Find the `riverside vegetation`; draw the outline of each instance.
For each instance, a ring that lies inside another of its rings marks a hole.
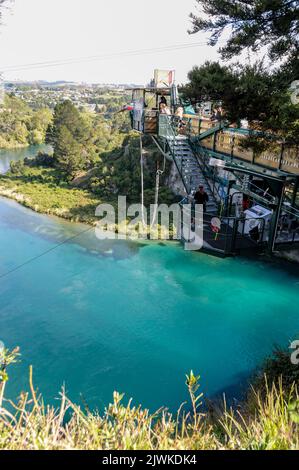
[[[0,106],[0,149],[6,149],[24,147],[43,143],[45,139],[47,129],[52,120],[52,112],[46,107],[33,110],[27,105],[25,101],[19,99],[12,95],[5,94],[3,105]]]
[[[248,393],[247,399],[234,410],[224,404],[220,407],[210,403],[206,412],[202,407],[203,397],[200,391],[200,377],[191,372],[186,377],[186,384],[189,400],[182,405],[175,416],[163,408],[152,414],[140,406],[133,406],[132,400],[125,402],[124,395],[114,392],[113,401],[105,410],[103,415],[80,407],[68,399],[63,388],[60,394],[60,405],[56,408],[45,405],[42,397],[34,387],[32,366],[29,372],[29,392],[22,392],[17,403],[6,401],[4,397],[5,385],[8,379],[7,367],[18,360],[19,352],[16,348],[13,352],[4,351],[4,363],[6,367],[1,373],[0,379],[0,449],[13,450],[67,450],[72,449],[97,450],[174,450],[270,450],[299,449],[299,408],[298,379],[299,367],[291,365],[288,351],[276,351],[275,356],[268,360],[265,369],[271,376],[271,385],[262,371],[255,380],[255,385]]]
[[[11,169],[7,174],[0,176],[0,195],[9,197],[38,212],[56,215],[70,220],[92,224],[96,223],[95,209],[102,202],[116,203],[118,195],[127,195],[128,203],[140,201],[140,151],[138,135],[129,130],[128,116],[121,114],[115,114],[107,118],[78,110],[69,100],[56,105],[53,118],[47,129],[46,141],[53,146],[53,155],[39,154],[33,159],[11,163]],[[145,143],[144,193],[145,204],[149,205],[154,202],[154,189],[157,166],[163,164],[160,154],[148,139]],[[164,203],[172,202],[177,198],[165,184],[171,164],[167,163],[161,182],[160,196]]]

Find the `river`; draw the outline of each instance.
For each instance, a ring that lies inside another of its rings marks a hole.
[[[225,392],[229,398],[240,397],[252,373],[277,343],[285,346],[299,335],[299,316],[298,301],[299,273],[297,268],[286,264],[241,258],[220,259],[199,253],[185,252],[180,244],[140,244],[121,241],[98,241],[91,230],[86,233],[86,226],[66,222],[59,219],[37,214],[9,200],[0,197],[0,339],[10,348],[20,346],[22,355],[21,362],[10,368],[10,378],[7,389],[8,396],[16,397],[22,389],[28,389],[28,367],[32,363],[34,371],[34,381],[47,402],[55,403],[60,388],[64,383],[71,400],[101,409],[111,401],[113,390],[126,393],[126,399],[134,396],[134,402],[154,410],[164,405],[173,411],[187,398],[184,382],[186,373],[192,369],[201,376],[201,389],[207,397],[213,398]],[[71,238],[70,242],[60,243]]]
[[[22,160],[25,158],[32,158],[39,152],[51,152],[51,145],[44,145],[37,145],[11,150],[6,150],[0,149],[0,174],[4,174],[9,170],[11,161],[17,161]]]

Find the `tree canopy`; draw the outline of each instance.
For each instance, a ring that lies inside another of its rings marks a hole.
[[[233,89],[237,86],[238,80],[236,75],[230,67],[223,66],[216,62],[209,62],[209,61],[201,66],[194,66],[192,70],[188,74],[189,83],[184,87],[181,90],[186,98],[190,99],[193,103],[205,101],[222,101],[230,92]]]
[[[22,100],[12,95],[5,95],[3,104],[0,107],[0,148],[6,148],[24,146],[31,144],[40,144],[44,142],[47,129],[52,120],[52,112],[46,108],[41,108],[37,110],[33,110]]]
[[[274,66],[268,64],[267,69],[262,61],[257,62],[253,65],[244,65],[236,64],[228,66],[224,66],[217,63],[206,63],[200,67],[195,67],[189,74],[189,82],[184,89],[184,95],[190,99],[201,101],[205,99],[222,101],[229,119],[233,121],[244,118],[262,128],[280,134],[290,140],[298,142],[299,118],[299,106],[292,102],[290,86],[294,81],[299,79],[299,0],[197,0],[200,12],[191,14],[193,28],[191,33],[196,33],[200,31],[211,33],[209,43],[215,46],[223,37],[223,33],[229,33],[229,37],[219,51],[224,60],[231,59],[239,55],[242,51],[247,50],[257,52],[267,47],[268,57]]]
[[[283,80],[280,73],[275,75],[265,68],[262,62],[251,65],[242,66],[238,65],[225,66],[215,62],[207,62],[201,66],[193,68],[188,74],[189,82],[181,91],[185,97],[194,102],[211,101],[222,102],[227,118],[230,122],[237,122],[243,119],[247,119],[253,127],[271,131],[283,135],[287,140],[298,141],[299,129],[299,106],[292,105],[289,88]]]
[[[94,160],[95,156],[95,151],[92,139],[92,126],[90,121],[68,100],[58,104],[55,108],[54,113],[53,125],[48,128],[47,141],[53,145],[54,151],[54,160],[56,165],[68,177],[72,178],[81,170],[88,168],[90,162]]]
[[[210,45],[216,45],[225,30],[230,32],[230,36],[225,46],[219,49],[223,58],[230,59],[239,54],[246,48],[255,52],[268,45],[269,57],[273,60],[279,60],[283,58],[290,62],[298,60],[299,38],[299,0],[196,0],[199,6],[199,13],[191,15],[193,28],[191,33],[202,31],[211,33],[210,40]]]

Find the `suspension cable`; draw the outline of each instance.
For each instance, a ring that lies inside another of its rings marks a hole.
[[[154,207],[154,212],[150,227],[151,228],[154,226],[156,219],[157,214],[159,197],[160,181],[160,176],[162,176],[164,174],[166,165],[166,157],[164,154],[164,159],[163,170],[157,169],[156,176],[155,198]]]
[[[140,135],[140,158],[141,178],[141,210],[142,222],[143,226],[145,226],[144,209],[144,171],[143,152],[143,148],[142,135]]]

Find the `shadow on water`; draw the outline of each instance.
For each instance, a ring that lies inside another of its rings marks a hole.
[[[131,257],[138,253],[140,249],[146,245],[145,243],[123,240],[99,240],[96,236],[94,227],[79,223],[75,223],[66,221],[57,217],[39,214],[22,206],[15,202],[4,198],[0,198],[0,215],[1,223],[6,225],[7,227],[37,236],[53,244],[60,245],[64,243],[78,247],[83,254],[104,257],[111,257],[117,260],[126,259]]]
[[[286,273],[298,279],[299,273],[299,264],[279,257],[271,256],[265,254],[249,253],[243,254],[239,258],[239,260],[243,260],[249,262],[256,262],[261,264],[261,268],[265,269],[269,269]]]
[[[223,405],[225,397],[225,403],[229,406],[234,406],[242,401],[246,399],[246,396],[255,374],[257,370],[253,368],[251,371],[247,371],[241,372],[235,375],[232,379],[232,383],[224,388],[217,391],[211,395],[209,395],[208,402],[219,404],[219,406]]]

